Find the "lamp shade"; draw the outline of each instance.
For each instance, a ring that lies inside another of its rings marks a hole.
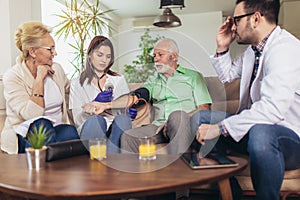
[[[170,8],[165,8],[163,12],[163,15],[161,15],[155,18],[153,25],[155,26],[162,27],[166,28],[175,27],[181,26],[181,22],[179,18],[175,15],[172,12]]]

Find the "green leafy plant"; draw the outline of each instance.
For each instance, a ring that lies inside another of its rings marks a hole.
[[[28,133],[27,139],[33,149],[40,149],[44,146],[50,141],[51,137],[48,137],[50,132],[50,130],[47,131],[47,130],[44,125],[45,124],[41,124],[37,129],[37,126],[34,126],[32,130]]]
[[[70,61],[71,65],[75,68],[75,72],[73,74],[71,78],[77,73],[80,73],[84,65],[85,61],[85,52],[86,54],[85,46],[86,41],[91,38],[99,34],[103,34],[103,30],[110,32],[112,29],[108,23],[110,20],[106,14],[114,10],[103,11],[100,7],[100,1],[94,1],[94,3],[88,3],[91,1],[85,0],[65,0],[65,5],[66,9],[62,10],[62,14],[55,15],[63,20],[53,28],[59,29],[55,33],[59,38],[64,34],[64,41],[70,36],[75,39],[75,44],[68,43],[74,50],[74,59]]]
[[[140,41],[139,46],[142,50],[142,54],[137,56],[137,59],[132,62],[132,64],[126,64],[124,67],[125,77],[127,81],[127,82],[131,83],[135,82],[136,83],[145,82],[147,79],[155,74],[156,70],[154,66],[154,58],[152,54],[152,51],[156,42],[163,37],[159,36],[152,38],[150,34],[149,35],[150,30],[146,29],[144,33],[140,38]]]

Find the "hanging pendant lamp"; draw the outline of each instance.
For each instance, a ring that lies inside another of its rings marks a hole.
[[[155,18],[153,25],[155,26],[162,27],[166,28],[175,27],[181,26],[181,22],[179,18],[175,15],[172,12],[170,8],[165,8],[163,12],[163,15],[161,15]]]
[[[160,7],[160,9],[164,9],[163,14],[155,18],[153,25],[159,27],[168,28],[181,26],[181,21],[177,16],[173,14],[171,8],[179,8],[181,9],[186,6],[184,6],[184,0],[161,0]]]

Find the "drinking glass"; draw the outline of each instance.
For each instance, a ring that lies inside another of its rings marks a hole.
[[[144,138],[140,138],[139,151],[139,159],[142,160],[155,160],[156,158],[156,149],[155,138],[153,137],[142,137]]]
[[[105,138],[101,138],[103,139],[93,139],[89,140],[89,147],[90,155],[90,159],[95,160],[101,160],[106,159],[107,155],[107,142]]]

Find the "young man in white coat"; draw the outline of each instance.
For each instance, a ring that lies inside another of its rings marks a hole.
[[[300,43],[298,39],[278,26],[278,16],[280,5],[279,0],[237,0],[233,18],[229,16],[220,28],[216,38],[217,48],[216,54],[210,58],[219,77],[222,82],[229,82],[241,78],[240,93],[240,106],[236,115],[229,116],[221,112],[205,111],[200,111],[193,116],[191,122],[197,141],[204,147],[209,145],[220,136],[216,146],[218,151],[225,153],[225,148],[230,147],[249,154],[250,162],[252,183],[256,192],[257,199],[266,200],[280,200],[280,190],[284,176],[284,170],[300,168],[300,78],[300,64],[299,60],[300,52]],[[229,47],[234,40],[239,44],[248,44],[249,46],[240,58],[233,60],[230,56]]]

